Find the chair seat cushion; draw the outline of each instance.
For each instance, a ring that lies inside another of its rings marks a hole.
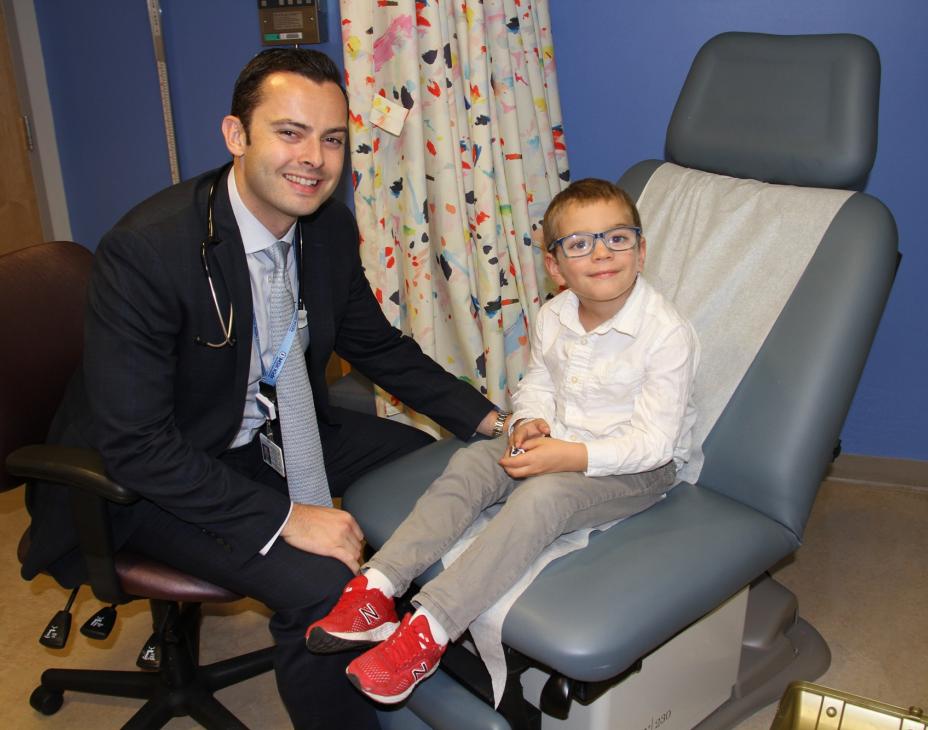
[[[242,596],[204,580],[177,570],[167,565],[140,555],[126,552],[121,552],[116,555],[115,561],[116,571],[123,589],[126,593],[142,598],[186,602],[218,603],[239,600]]]
[[[727,599],[797,547],[796,537],[790,530],[752,508],[705,488],[681,483],[661,503],[603,533],[594,533],[588,547],[550,563],[515,603],[503,624],[503,643],[573,679],[598,682],[616,675]],[[382,545],[462,442],[445,439],[372,472],[355,483],[344,496],[343,506],[354,514],[369,541],[375,547]],[[438,563],[427,570],[421,580],[426,580],[442,569]]]
[[[121,552],[116,555],[115,567],[123,591],[138,598],[187,602],[207,602],[218,603],[239,600],[241,596],[209,582],[177,570],[157,561],[128,552]],[[17,550],[18,559],[22,562],[29,549],[30,538],[28,528],[20,539]]]

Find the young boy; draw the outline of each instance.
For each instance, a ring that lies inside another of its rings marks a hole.
[[[534,329],[530,367],[514,393],[508,438],[481,441],[456,452],[443,474],[427,490],[395,533],[348,585],[330,614],[307,629],[307,646],[320,654],[382,642],[348,664],[349,681],[373,700],[398,703],[435,670],[449,640],[457,639],[474,619],[498,600],[524,573],[545,547],[563,533],[632,515],[656,503],[674,483],[676,470],[687,460],[695,414],[691,393],[699,353],[695,330],[640,275],[647,253],[638,211],[627,193],[608,181],[585,178],[556,195],[544,216],[545,266],[554,281],[567,289],[541,307]],[[393,597],[404,593],[416,576],[441,557],[487,506],[506,503],[459,558],[413,597],[417,611],[398,624]]]

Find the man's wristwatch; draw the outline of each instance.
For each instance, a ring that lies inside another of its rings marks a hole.
[[[511,415],[511,411],[499,410],[492,430],[492,437],[495,438],[502,436],[506,420]]]

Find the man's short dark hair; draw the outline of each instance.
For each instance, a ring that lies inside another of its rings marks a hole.
[[[280,72],[296,73],[320,84],[327,82],[334,83],[345,93],[342,83],[342,74],[330,57],[319,51],[309,49],[285,47],[276,47],[260,52],[243,68],[236,81],[234,88],[230,113],[239,118],[245,131],[247,142],[253,110],[260,102],[262,84],[269,75]]]

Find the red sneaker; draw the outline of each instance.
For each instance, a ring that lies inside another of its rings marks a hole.
[[[333,653],[354,648],[370,646],[386,639],[399,625],[393,600],[377,589],[367,589],[367,577],[359,575],[348,583],[337,603],[326,617],[311,624],[306,631],[306,645],[311,652],[323,654]]]
[[[346,674],[354,686],[375,701],[389,704],[398,703],[407,697],[420,682],[435,672],[446,647],[434,641],[426,617],[420,616],[413,621],[411,614],[407,614],[397,630],[385,641],[353,660],[346,669]]]

